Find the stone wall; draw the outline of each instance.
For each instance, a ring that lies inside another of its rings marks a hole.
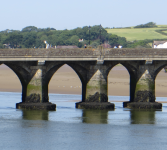
[[[104,57],[111,56],[109,57],[114,56],[112,57],[118,56],[122,56],[124,57],[129,56],[136,57],[145,56],[149,57],[162,56],[167,55],[167,49],[154,49],[150,48],[144,49],[146,48],[138,49],[140,48],[136,49],[138,48],[134,49],[105,49],[104,55],[106,56]]]
[[[18,57],[18,56],[22,57],[27,56],[25,57],[34,56],[38,56],[36,57],[40,56],[45,57],[62,56],[92,56],[93,54],[93,50],[91,49],[0,49],[0,57],[5,56]]]
[[[98,53],[98,49],[92,49],[86,48],[88,49],[81,48],[77,48],[79,49],[73,48],[75,49],[0,49],[0,57],[6,57],[4,56],[11,57],[29,57],[33,56],[40,57],[50,57],[63,56],[68,57],[73,56],[98,56],[102,54],[106,57],[117,57],[119,56],[124,57],[128,56],[127,57],[144,57],[144,56],[149,57],[163,56],[167,56],[167,49],[154,49],[150,48],[146,49],[142,48],[142,49],[105,49],[103,50],[103,54],[102,53]]]

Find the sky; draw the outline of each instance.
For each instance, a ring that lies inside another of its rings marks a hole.
[[[78,27],[100,25],[111,28],[116,27],[124,27],[135,26],[140,24],[144,24],[150,22],[154,22],[159,25],[167,25],[167,21],[166,17],[167,11],[166,7],[167,5],[167,0],[107,0],[2,0],[0,6],[0,32],[7,29],[14,30],[21,30],[28,26],[35,26],[38,28],[55,28],[56,30],[73,29]]]

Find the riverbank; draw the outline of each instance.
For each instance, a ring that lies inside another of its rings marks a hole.
[[[81,94],[82,90],[82,87],[81,82],[79,78],[75,72],[69,66],[65,65],[59,69],[54,75],[51,80],[49,84],[49,93],[70,94]],[[129,74],[127,70],[122,66],[115,66],[110,72],[108,78],[108,95],[121,96],[129,96]],[[7,92],[22,92],[22,87],[20,82],[18,78],[13,71],[4,65],[0,65],[0,91]],[[156,96],[159,97],[167,97],[167,73],[165,73],[163,69],[158,75],[155,82],[155,86]]]

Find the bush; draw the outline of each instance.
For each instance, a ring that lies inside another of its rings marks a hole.
[[[158,27],[155,25],[157,24],[153,22],[149,22],[149,23],[138,25],[133,28],[149,28]]]

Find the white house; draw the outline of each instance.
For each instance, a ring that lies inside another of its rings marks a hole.
[[[151,47],[156,48],[167,48],[167,41],[154,41],[153,44],[153,46]]]
[[[154,41],[152,47],[155,48],[167,48],[167,41]],[[167,72],[167,66],[164,67],[165,72]]]
[[[79,42],[83,42],[84,40],[83,39],[79,39]]]

